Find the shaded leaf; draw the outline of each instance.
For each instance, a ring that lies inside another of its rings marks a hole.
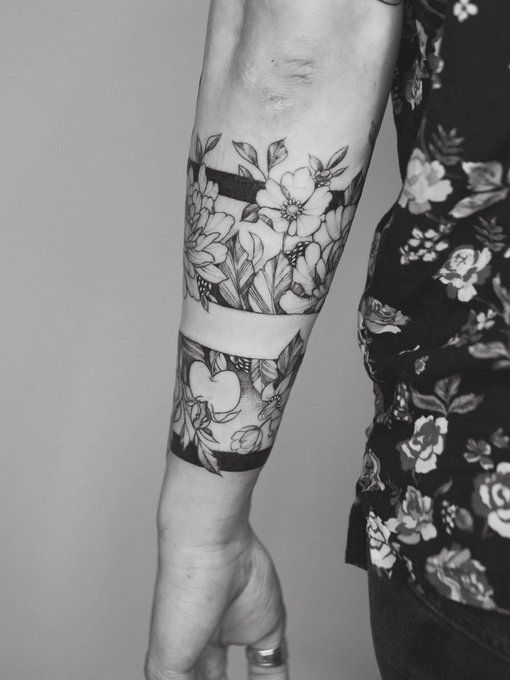
[[[269,226],[271,228],[273,228],[273,222],[268,216],[259,213],[259,219]]]
[[[262,258],[264,251],[264,246],[261,238],[257,234],[250,233],[251,238],[253,245],[253,251],[252,258],[253,266],[256,267]]]
[[[327,169],[333,169],[337,165],[344,159],[346,155],[348,150],[348,146],[344,146],[333,154],[330,158],[326,166]]]
[[[180,337],[180,347],[181,351],[185,356],[185,358],[191,362],[194,361],[200,361],[205,362],[205,352],[200,344],[192,340],[181,334]]]
[[[430,411],[438,412],[446,415],[446,409],[443,403],[434,395],[425,395],[411,388],[411,397],[414,405],[419,408]]]
[[[201,141],[198,135],[197,134],[196,143],[196,148],[195,150],[196,160],[200,165],[201,163],[203,158],[204,152],[203,154],[203,149]]]
[[[277,305],[279,300],[285,291],[289,289],[292,281],[292,269],[287,259],[281,251],[280,253],[267,261],[263,268],[258,271],[253,280],[249,289],[248,296],[252,311],[269,314],[273,314],[277,313]]]
[[[215,350],[210,350],[209,354],[209,358],[210,370],[212,377],[218,373],[227,369],[227,363],[226,358],[224,354]]]
[[[468,393],[470,394],[461,395],[455,398],[452,402],[448,410],[451,413],[465,414],[476,409],[483,399],[483,395],[476,395],[472,393]]]
[[[247,222],[254,223],[258,221],[259,217],[259,213],[260,207],[256,204],[249,204],[244,207],[241,217],[241,220]]]
[[[213,452],[203,441],[199,439],[197,443],[197,452],[198,458],[200,462],[208,471],[216,474],[221,476],[219,464]]]
[[[267,153],[267,158],[268,172],[275,166],[287,158],[288,154],[287,149],[285,145],[285,139],[281,139],[274,142],[269,146]]]
[[[241,142],[237,142],[233,141],[233,144],[238,154],[244,159],[258,168],[258,156],[257,152],[253,146],[247,143]]]
[[[313,172],[322,172],[324,168],[322,161],[318,158],[312,155],[309,155],[309,163],[311,168]]]
[[[219,291],[229,306],[235,309],[248,309],[247,302],[247,294],[251,281],[255,274],[252,262],[250,261],[248,253],[241,244],[237,233],[233,238],[226,243],[228,249],[226,258],[224,262],[218,265],[222,271],[226,275],[226,279],[219,284]]]
[[[356,176],[351,183],[347,188],[344,193],[344,205],[350,205],[354,204],[358,202],[362,191],[364,179],[362,171],[360,171]]]
[[[249,179],[253,179],[253,175],[248,168],[247,168],[241,164],[239,164],[238,167],[238,174],[242,177]]]
[[[276,361],[272,360],[258,359],[252,359],[250,370],[250,375],[253,386],[257,392],[261,394],[267,386],[276,380],[278,376]]]
[[[278,371],[283,375],[288,375],[292,370],[297,361],[302,357],[304,350],[304,344],[299,332],[298,332],[287,346],[281,352],[277,360]]]
[[[210,136],[207,140],[205,148],[204,155],[215,148],[217,145],[221,137],[221,133],[219,134]]]

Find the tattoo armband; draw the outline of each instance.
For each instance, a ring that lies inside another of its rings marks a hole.
[[[270,453],[288,396],[303,357],[304,343],[298,333],[275,359],[258,359],[230,355],[205,347],[180,333],[179,339],[178,362],[173,415],[168,449],[180,457],[221,476],[221,471],[236,471],[262,467]]]
[[[184,260],[184,295],[199,301],[206,310],[211,303],[238,310],[266,314],[305,314],[318,312],[323,304],[345,245],[364,180],[364,167],[355,174],[348,172],[348,146],[343,146],[324,161],[310,154],[307,165],[282,172],[279,166],[289,157],[284,138],[269,144],[263,163],[255,147],[246,142],[232,141],[233,147],[240,160],[237,174],[225,172],[209,167],[204,160],[220,143],[221,135],[212,135],[203,144],[198,136],[196,141],[195,160],[189,160],[186,205]],[[344,173],[354,178],[343,184]],[[372,141],[370,137],[366,147],[371,151]]]
[[[176,455],[221,476],[221,472],[261,468],[270,453],[289,393],[303,357],[304,343],[311,327],[303,315],[317,314],[324,302],[348,235],[362,189],[375,135],[374,125],[367,138],[366,155],[361,168],[350,168],[349,149],[346,144],[324,159],[309,154],[307,162],[296,168],[289,163],[289,153],[284,138],[271,143],[263,153],[247,142],[232,141],[234,156],[239,159],[237,173],[212,168],[208,159],[222,141],[221,134],[212,135],[203,142],[197,135],[194,158],[189,161],[186,203],[184,253],[184,295],[211,313],[211,324],[237,322],[241,313],[251,313],[240,323],[244,333],[250,328],[280,328],[271,341],[241,342],[250,357],[231,354],[239,346],[229,337],[215,337],[201,313],[188,315],[192,319],[202,318],[196,326],[184,326],[180,335],[177,376],[169,449]],[[278,339],[283,327],[293,327],[279,347]]]

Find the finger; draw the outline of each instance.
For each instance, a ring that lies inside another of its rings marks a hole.
[[[226,671],[227,663],[227,649],[224,645],[209,643],[200,655],[196,665],[197,675],[197,680],[228,680]]]
[[[289,680],[289,670],[287,661],[280,666],[271,668],[260,666],[248,660],[248,676],[249,680],[256,680],[262,678],[273,680]],[[285,631],[283,623],[270,634],[259,640],[256,644],[252,644],[251,648],[257,650],[262,650],[273,649],[277,646],[282,644],[282,642],[285,638]]]

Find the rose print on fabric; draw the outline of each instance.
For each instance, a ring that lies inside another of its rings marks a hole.
[[[490,274],[489,265],[493,256],[488,248],[484,248],[480,251],[470,246],[460,246],[454,250],[439,271],[435,276],[443,283],[447,285],[447,293],[449,297],[456,298],[462,302],[469,302],[477,293],[475,286],[483,284]]]
[[[501,536],[510,539],[510,462],[500,462],[494,471],[480,475],[475,480],[472,500],[474,511],[480,516],[486,518],[488,526]]]
[[[487,609],[492,609],[496,606],[493,598],[494,592],[487,579],[485,567],[477,560],[472,557],[469,549],[454,544],[451,549],[445,547],[438,554],[427,557],[425,568],[425,575],[427,579],[439,593],[457,602],[478,606]]]
[[[414,470],[418,473],[426,474],[437,467],[437,457],[444,451],[444,437],[448,428],[448,422],[446,418],[442,417],[434,418],[434,416],[422,416],[416,420],[412,437],[399,443],[396,448],[400,453],[401,464],[404,470]]]
[[[386,525],[391,532],[396,533],[399,540],[404,543],[409,544],[415,544],[421,541],[426,541],[436,537],[437,531],[433,523],[433,505],[432,498],[422,495],[420,491],[409,485],[406,490],[406,495],[404,500],[398,504],[397,515],[387,520]]]
[[[391,533],[385,522],[372,511],[370,511],[367,520],[367,533],[369,544],[369,550],[371,563],[376,567],[378,567],[391,574],[392,568],[396,560],[396,552],[389,542]]]
[[[432,203],[444,201],[453,190],[450,180],[444,178],[445,172],[444,166],[438,160],[428,161],[421,149],[415,148],[412,154],[407,167],[407,173],[402,192],[399,199],[399,205],[406,207],[412,214],[422,214],[431,209]]]
[[[400,311],[372,297],[369,297],[365,299],[361,308],[361,315],[364,328],[372,334],[391,333],[399,333],[403,327],[411,320]]]

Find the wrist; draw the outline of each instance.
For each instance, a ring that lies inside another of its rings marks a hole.
[[[170,454],[158,510],[158,526],[160,543],[185,550],[214,550],[228,547],[234,550],[248,541],[251,530],[249,523],[249,515],[252,491],[260,470],[231,473],[223,473],[223,476],[213,475]]]

